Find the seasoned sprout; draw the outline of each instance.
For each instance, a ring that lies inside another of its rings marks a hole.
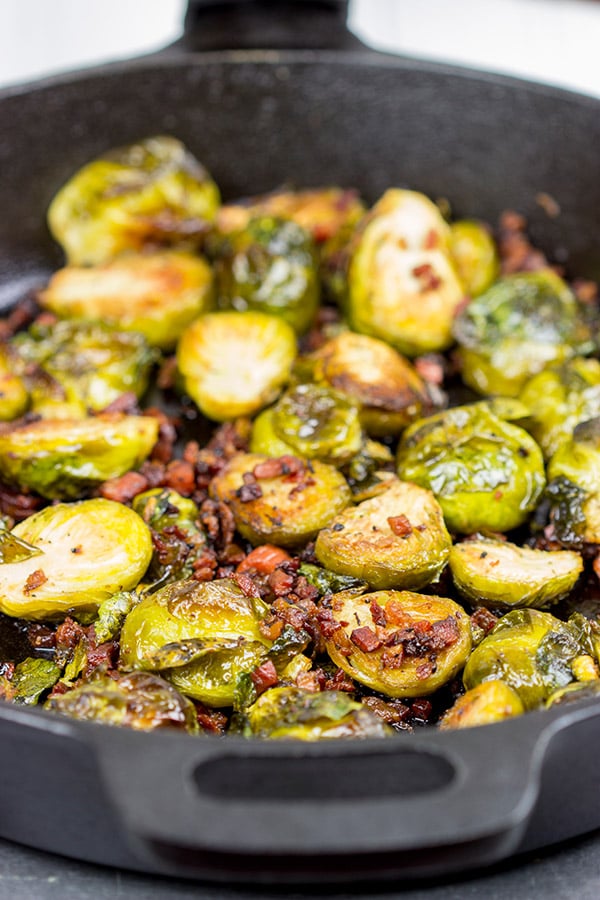
[[[524,430],[499,418],[484,402],[452,409],[415,423],[405,432],[398,450],[397,464],[400,477],[432,490],[442,507],[447,524],[451,531],[470,534],[479,531],[504,532],[522,525],[534,509],[545,485],[544,465],[540,448]]]
[[[281,319],[256,311],[229,311],[203,315],[186,329],[179,342],[177,350],[177,361],[185,389],[207,418],[222,421],[256,413],[275,399],[289,378],[296,353],[296,340],[292,328]]]
[[[495,723],[516,716],[520,715],[525,711],[518,693],[506,683],[499,680],[486,681],[468,691],[462,696],[458,698],[454,705],[447,711],[440,722],[440,729],[445,730],[465,728]]]
[[[360,451],[363,441],[363,437],[357,408],[343,395],[327,387],[309,384],[301,384],[287,391],[278,401],[275,406],[262,412],[254,423],[251,440],[251,451],[269,456],[297,455],[306,459],[318,459],[336,465],[341,465],[348,461]]]
[[[353,330],[383,339],[408,356],[446,349],[452,343],[452,325],[455,314],[464,297],[464,291],[449,253],[449,229],[436,206],[422,194],[404,190],[388,190],[362,222],[353,243],[353,249],[348,275],[348,315]]]
[[[134,672],[121,675],[116,678],[104,676],[82,684],[67,692],[53,696],[46,703],[47,709],[78,720],[93,721],[112,726],[125,726],[136,730],[149,731],[159,729],[174,729],[192,734],[199,732],[195,707],[192,702],[180,694],[172,685],[157,675],[143,672]]]
[[[74,611],[87,613],[115,593],[135,587],[144,575],[152,554],[150,531],[138,515],[122,504],[103,499],[94,499],[81,502],[49,506],[18,524],[13,530],[13,535],[38,549],[41,553],[20,561],[0,564],[0,610],[8,615],[29,619],[58,618]]]
[[[175,245],[200,239],[214,218],[220,202],[218,189],[203,166],[193,157],[180,141],[172,137],[158,136],[108,152],[83,167],[62,187],[53,200],[48,211],[48,221],[51,233],[63,248],[70,265],[93,265],[105,262],[128,250],[138,250],[146,244]]]
[[[237,679],[241,674],[251,672],[266,656],[271,643],[261,634],[260,625],[269,609],[260,598],[245,595],[233,579],[221,579],[203,584],[193,580],[173,583],[146,597],[129,612],[122,629],[120,661],[121,667],[150,671],[159,671],[183,693],[213,707],[230,706],[233,702]]]
[[[546,370],[536,375],[527,382],[520,395],[521,402],[529,409],[532,421],[527,427],[541,447],[545,457],[549,459],[562,445],[571,439],[573,431],[577,425],[600,415],[600,362],[595,359],[575,358],[558,367]]]
[[[430,410],[431,401],[424,383],[410,363],[392,348],[380,340],[351,332],[343,332],[325,343],[313,356],[315,380],[326,385],[347,396],[350,401],[359,406],[362,425],[368,433],[375,436],[383,436],[400,432],[405,426]]]
[[[211,483],[211,493],[217,499],[225,501],[232,510],[237,528],[242,535],[256,545],[267,542],[286,547],[300,546],[315,537],[320,530],[328,525],[339,512],[349,505],[351,498],[350,490],[343,476],[333,467],[315,460],[310,464],[289,455],[274,459],[254,454],[239,454],[229,464]]]
[[[150,527],[155,538],[155,548],[152,561],[148,573],[148,577],[161,585],[169,581],[184,580],[194,576],[194,564],[202,555],[206,547],[206,537],[203,529],[199,524],[199,511],[194,501],[183,497],[174,490],[156,488],[137,495],[133,501],[132,507]]]
[[[140,464],[147,458],[158,438],[158,419],[148,416],[131,416],[119,414],[107,414],[82,420],[44,420],[20,425],[0,434],[0,475],[5,482],[23,490],[32,489],[47,499],[76,499],[107,479],[119,476]]]
[[[248,737],[276,739],[292,738],[307,741],[340,738],[384,737],[392,734],[392,730],[384,724],[381,718],[343,692],[337,691],[310,692],[296,687],[273,687],[261,695],[247,711],[242,732]]]
[[[131,392],[140,398],[147,387],[151,367],[156,358],[142,335],[135,333],[123,333],[101,323],[73,320],[44,325],[37,324],[15,339],[15,345],[23,366],[40,366],[44,376],[32,375],[32,411],[52,419],[60,408],[64,409],[66,419],[78,411],[84,417],[87,411],[101,411],[124,393]]]
[[[545,493],[550,505],[550,516],[557,538],[565,544],[580,546],[583,542],[600,544],[600,417],[579,425],[575,430],[573,439],[561,445],[550,461],[548,467],[549,484]]]
[[[431,492],[416,485],[395,480],[388,482],[382,493],[340,513],[317,537],[315,552],[320,563],[330,571],[364,580],[372,587],[379,589],[398,588],[418,589],[437,580],[448,559],[451,543],[440,506]]]
[[[465,611],[451,599],[408,592],[386,591],[360,595],[355,591],[346,591],[333,596],[331,603],[332,625],[325,643],[331,659],[353,678],[372,689],[392,697],[415,697],[430,694],[452,679],[465,664],[471,648],[471,633],[469,619]]]
[[[69,266],[60,270],[53,275],[45,291],[40,294],[40,304],[62,318],[71,319],[100,320],[126,331],[140,332],[152,346],[167,349],[172,348],[185,328],[201,314],[209,310],[213,304],[213,279],[210,267],[201,257],[182,252],[171,251],[151,254],[131,254],[101,265],[86,267]]]
[[[459,344],[463,379],[467,385],[484,395],[497,394],[516,397],[529,378],[551,365],[562,362],[576,355],[590,353],[594,348],[591,330],[575,297],[564,281],[550,269],[511,275],[500,280],[482,295],[473,300],[456,318],[454,333]]]
[[[476,297],[488,289],[499,276],[500,268],[497,250],[494,240],[486,226],[479,222],[471,220],[460,220],[450,224],[450,252],[465,290],[469,296]]]
[[[583,564],[580,554],[569,551],[545,551],[531,549],[500,540],[479,539],[455,545],[451,550],[449,561],[454,581],[461,595],[476,605],[491,607],[520,607],[541,608],[557,602],[568,594],[574,587],[583,569]]]

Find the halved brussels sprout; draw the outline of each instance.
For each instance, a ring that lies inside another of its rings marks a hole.
[[[256,311],[226,311],[202,316],[186,329],[180,339],[177,350],[177,361],[185,389],[207,418],[222,421],[256,413],[275,399],[289,378],[296,353],[296,339],[292,328],[281,319]]]
[[[521,547],[509,542],[483,538],[458,544],[451,549],[449,561],[454,581],[460,593],[470,601],[480,606],[541,608],[557,602],[571,591],[583,570],[583,562],[580,554],[569,551],[544,551]]]
[[[176,138],[165,136],[158,136],[105,153],[76,172],[55,196],[48,211],[48,223],[53,236],[63,248],[70,265],[92,265],[108,261],[126,250],[139,249],[146,244],[176,244],[202,237],[215,216],[220,200],[218,188],[204,168]]]
[[[484,682],[500,679],[517,692],[525,709],[532,709],[541,705],[555,689],[572,681],[574,677],[568,663],[581,652],[580,644],[565,624],[550,614],[531,609],[511,611],[501,618],[495,627],[473,651],[466,665],[463,678],[465,686],[469,691]]]
[[[299,546],[314,538],[321,529],[328,525],[335,516],[351,502],[350,490],[343,476],[332,466],[316,461],[306,462],[291,456],[284,456],[276,459],[254,454],[240,454],[232,459],[226,468],[213,479],[210,488],[212,496],[227,503],[232,510],[238,531],[255,545],[266,542],[285,547]]]
[[[524,430],[499,418],[484,402],[451,409],[413,424],[404,434],[398,450],[397,467],[401,478],[431,489],[441,505],[447,524],[451,531],[470,534],[479,531],[505,532],[523,524],[534,509],[545,485],[545,475],[541,450]]]
[[[343,692],[337,691],[309,692],[296,687],[284,686],[269,689],[246,711],[243,732],[247,737],[278,739],[297,739],[307,741],[340,738],[386,737],[394,733],[378,716]]]
[[[471,649],[471,632],[468,614],[451,599],[408,592],[386,591],[360,595],[355,591],[345,591],[332,597],[330,607],[334,622],[340,627],[328,629],[331,635],[326,638],[327,650],[333,661],[353,678],[370,688],[391,697],[417,697],[432,693],[455,676],[465,663]]]
[[[600,415],[600,362],[595,359],[575,358],[558,367],[546,370],[536,375],[526,383],[520,394],[520,400],[530,411],[532,422],[528,425],[528,429],[541,447],[545,457],[550,459],[560,446],[571,438],[575,427],[579,424]]]
[[[318,459],[336,465],[343,465],[360,451],[363,441],[363,437],[357,408],[343,395],[327,387],[310,384],[301,384],[285,392],[275,405],[258,416],[253,427],[250,448],[252,452],[264,454],[268,456],[297,455],[307,459]]]
[[[57,618],[71,612],[88,612],[117,592],[135,587],[144,575],[153,553],[149,529],[137,514],[122,504],[103,499],[93,499],[75,503],[49,506],[16,525],[11,534],[35,547],[42,553],[18,562],[7,562],[0,565],[0,610],[8,615],[29,619]]]
[[[558,705],[564,705],[587,700],[596,700],[600,692],[600,681],[588,681],[572,683],[560,688],[549,696],[546,702],[548,708]]]
[[[27,409],[29,402],[29,393],[20,373],[16,371],[19,367],[14,358],[14,349],[7,345],[0,345],[0,421],[10,421],[22,415]]]
[[[452,323],[456,312],[464,298],[464,290],[449,254],[449,229],[436,206],[422,194],[412,191],[391,189],[387,191],[364,219],[354,240],[348,278],[348,315],[353,330],[383,339],[408,356],[446,349],[452,342]]]
[[[39,381],[32,375],[32,411],[53,419],[58,406],[72,413],[78,410],[83,417],[88,410],[101,411],[125,392],[133,392],[139,399],[147,388],[150,371],[156,357],[141,334],[121,332],[99,322],[73,321],[58,321],[50,325],[33,325],[28,332],[17,336],[14,345],[23,363],[39,365],[48,378]]]
[[[194,563],[204,551],[206,547],[206,536],[199,524],[199,509],[193,501],[183,497],[174,490],[157,488],[139,494],[133,499],[132,507],[150,527],[154,535],[160,539],[155,542],[153,558],[148,574],[149,578],[162,585],[169,581],[188,579],[194,575]]]
[[[497,680],[486,681],[468,691],[462,696],[458,698],[454,705],[446,712],[440,722],[440,729],[447,730],[491,724],[522,714],[524,710],[522,702],[517,692],[503,681]]]
[[[120,665],[124,668],[159,671],[183,693],[212,707],[232,705],[237,679],[241,674],[252,671],[266,655],[270,645],[261,632],[259,627],[269,608],[259,597],[248,597],[232,579],[221,579],[203,584],[193,580],[176,582],[142,599],[127,616],[121,632]]]
[[[93,721],[106,725],[127,727],[137,730],[176,729],[195,734],[199,731],[195,707],[192,702],[183,696],[170,684],[157,675],[143,672],[133,672],[116,678],[104,676],[82,684],[67,692],[51,697],[45,705],[47,709],[78,720]]]
[[[309,233],[294,222],[266,216],[251,219],[244,229],[221,239],[215,253],[215,272],[219,303],[223,307],[232,307],[238,310],[256,310],[280,317],[287,322],[299,333],[306,331],[315,317],[319,301],[318,259],[315,244]]]
[[[361,422],[368,433],[377,436],[396,434],[431,408],[431,401],[424,383],[410,363],[382,341],[368,336],[346,331],[329,340],[313,355],[315,381],[331,386],[360,407]]]
[[[131,416],[119,414],[107,414],[80,420],[42,420],[17,426],[0,435],[0,475],[5,482],[24,490],[30,489],[49,499],[76,499],[107,479],[119,476],[137,466],[147,458],[158,438],[158,419],[148,416]]]
[[[46,289],[39,295],[41,304],[63,319],[76,317],[88,320],[100,320],[126,331],[139,332],[154,346],[166,349],[173,347],[183,330],[199,315],[213,307],[213,286],[212,271],[204,259],[189,253],[171,251],[151,254],[131,254],[105,264],[92,267],[67,266],[53,275]]]
[[[484,395],[493,394],[516,396],[529,378],[552,364],[560,363],[578,354],[586,355],[594,349],[593,335],[582,309],[568,285],[550,269],[511,275],[502,279],[473,301],[457,316],[453,332],[459,344],[463,379],[467,385]]]
[[[548,483],[545,496],[550,500],[551,518],[557,538],[564,543],[579,546],[582,542],[600,544],[600,418],[595,418],[576,427],[572,440],[561,445],[548,464]]]
[[[386,483],[385,489],[375,497],[343,511],[335,517],[328,526],[320,531],[315,546],[315,553],[320,563],[331,571],[363,580],[377,589],[402,588],[418,589],[438,579],[447,562],[451,546],[451,539],[445,526],[441,508],[431,492],[415,485],[395,479]]]
[[[496,244],[489,230],[483,223],[472,220],[459,220],[451,223],[449,239],[450,252],[465,290],[469,296],[474,297],[479,295],[489,288],[498,277],[500,272],[500,268]]]

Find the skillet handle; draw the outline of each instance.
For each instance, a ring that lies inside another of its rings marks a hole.
[[[120,734],[97,748],[107,785],[127,830],[134,840],[132,848],[154,871],[235,879],[277,878],[291,883],[400,874],[404,877],[430,875],[484,865],[516,851],[537,800],[540,773],[552,718],[532,715],[505,724],[464,731],[405,736],[380,741],[319,743],[242,741],[234,738],[187,740]],[[137,752],[131,752],[130,739],[141,737]]]
[[[188,0],[183,36],[174,46],[189,51],[260,49],[348,50],[364,48],[363,44],[346,28],[349,0]]]

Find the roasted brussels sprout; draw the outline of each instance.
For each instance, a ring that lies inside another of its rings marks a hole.
[[[296,687],[287,686],[270,688],[247,710],[244,722],[243,732],[246,736],[275,739],[290,738],[311,741],[324,739],[347,738],[385,737],[394,733],[378,716],[343,692],[337,691],[310,692]]]
[[[22,363],[39,365],[48,378],[32,385],[32,411],[52,419],[60,408],[67,409],[66,418],[78,411],[83,417],[88,410],[101,411],[127,391],[141,397],[147,387],[151,366],[157,357],[140,334],[119,332],[99,322],[77,321],[73,320],[44,325],[35,324],[28,332],[18,336],[14,343]],[[54,390],[48,379],[55,383]]]
[[[498,680],[486,681],[459,697],[455,703],[446,713],[440,722],[440,729],[446,730],[471,727],[495,723],[514,716],[520,715],[525,711],[518,693],[505,682]]]
[[[206,536],[199,524],[199,510],[193,501],[183,497],[174,490],[157,488],[144,492],[135,497],[132,504],[133,508],[149,526],[156,537],[153,559],[148,572],[149,578],[162,585],[169,581],[177,581],[192,578],[194,574],[194,563],[206,549]]]
[[[49,499],[78,499],[95,486],[110,478],[116,477],[139,465],[150,453],[158,437],[158,419],[148,416],[131,416],[119,414],[107,414],[82,420],[42,420],[20,425],[0,434],[0,477],[7,483],[22,489],[30,489]]]
[[[387,191],[362,222],[353,241],[353,248],[348,275],[348,315],[353,330],[383,339],[408,356],[446,349],[452,343],[452,321],[464,297],[464,291],[449,253],[449,229],[436,206],[422,194],[412,191],[391,189]]]
[[[256,311],[226,311],[202,316],[186,329],[180,339],[177,350],[177,361],[185,389],[207,418],[222,421],[256,413],[275,399],[289,378],[296,353],[296,340],[292,328],[281,319]]]
[[[395,435],[408,424],[430,410],[432,404],[424,383],[415,370],[400,354],[380,340],[351,332],[343,332],[325,343],[313,356],[314,368],[313,372],[315,381],[328,385],[347,396],[349,400],[359,406],[362,425],[368,433],[375,436]]]
[[[471,220],[458,220],[450,225],[449,245],[451,255],[463,285],[467,294],[472,297],[476,297],[488,289],[499,276],[500,268],[497,250],[494,240],[488,228],[482,223]]]
[[[183,696],[170,684],[159,676],[144,672],[133,672],[116,678],[104,676],[82,684],[65,693],[52,696],[45,705],[47,709],[75,719],[93,721],[112,726],[123,726],[138,730],[175,729],[193,734],[199,731],[195,707],[192,702]]]
[[[541,447],[545,457],[549,459],[561,446],[571,438],[574,428],[579,424],[600,415],[600,362],[595,359],[575,358],[558,367],[546,370],[536,375],[527,382],[520,395],[520,400],[529,409],[532,419],[528,429]]]
[[[290,454],[295,454],[306,459],[318,459],[336,465],[343,465],[360,451],[363,439],[358,410],[345,396],[325,386],[301,384],[283,394],[274,407],[262,412],[254,422],[250,450],[272,457]]]
[[[123,668],[159,671],[184,694],[213,707],[230,706],[233,702],[237,679],[242,673],[251,672],[264,658],[270,646],[259,627],[269,608],[259,597],[246,596],[233,579],[221,579],[203,584],[193,580],[173,583],[142,599],[127,616],[121,632],[120,664]]]
[[[139,249],[146,244],[176,245],[186,241],[197,240],[205,234],[208,223],[214,219],[220,200],[218,189],[206,171],[178,140],[172,137],[158,136],[108,152],[83,167],[56,194],[47,213],[51,233],[63,248],[70,265],[92,265],[108,261],[126,250]]]
[[[562,279],[551,270],[512,274],[502,279],[473,301],[457,316],[453,332],[459,344],[463,379],[467,385],[484,395],[497,394],[516,397],[529,378],[552,364],[560,363],[578,354],[585,355],[595,349],[592,332],[574,295]]]
[[[210,490],[213,496],[228,503],[234,515],[236,526],[240,533],[254,544],[269,542],[285,547],[299,546],[314,538],[351,500],[350,490],[343,476],[333,467],[315,460],[311,464],[292,456],[269,458],[254,454],[240,454],[232,459],[228,466],[212,481]]]
[[[92,267],[67,266],[53,275],[45,291],[40,294],[40,304],[60,317],[69,319],[76,317],[87,320],[100,320],[126,331],[141,333],[151,345],[165,349],[173,347],[183,330],[199,315],[213,307],[213,281],[210,266],[200,257],[187,253],[172,251],[152,254],[131,254],[105,264]]]
[[[462,595],[477,605],[496,607],[520,607],[541,608],[557,602],[571,591],[583,569],[583,562],[579,554],[571,551],[544,551],[521,547],[509,542],[484,538],[457,544],[451,549],[449,562],[455,584]]]
[[[17,361],[13,359],[14,351],[9,345],[0,346],[0,422],[10,421],[17,418],[25,412],[29,403],[29,397],[28,390],[20,374],[15,370],[19,368]]]
[[[499,418],[484,402],[451,409],[415,423],[405,432],[398,450],[397,464],[399,477],[432,490],[441,505],[447,524],[451,531],[470,534],[479,531],[505,532],[523,524],[534,509],[545,485],[544,465],[540,448],[524,430]]]
[[[333,620],[326,643],[327,650],[333,661],[353,678],[372,689],[393,697],[414,697],[429,694],[452,679],[465,664],[471,648],[471,633],[469,619],[465,611],[451,599],[408,592],[386,591],[360,595],[355,591],[346,591],[333,596],[330,607]]]
[[[556,536],[563,544],[578,546],[584,543],[600,544],[600,418],[596,418],[576,427],[572,440],[561,445],[548,464],[548,483],[546,495],[550,505],[550,516]]]
[[[591,681],[570,683],[554,692],[549,696],[546,702],[546,707],[553,707],[557,705],[564,705],[587,700],[596,700],[600,692],[600,680],[596,681]]]
[[[320,563],[330,571],[364,580],[372,587],[379,589],[402,588],[418,589],[437,580],[448,559],[451,543],[440,506],[431,492],[416,485],[396,480],[386,483],[386,488],[377,496],[341,512],[318,535],[315,547],[315,553]]]
[[[0,564],[0,610],[10,616],[32,619],[57,618],[73,611],[81,613],[93,610],[103,601],[117,592],[135,587],[144,575],[153,553],[149,529],[137,514],[122,504],[103,499],[93,499],[75,503],[49,506],[19,523],[13,530],[12,535],[38,549],[40,554],[18,561]]]

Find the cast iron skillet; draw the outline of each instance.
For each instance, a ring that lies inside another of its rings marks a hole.
[[[4,308],[42,281],[61,260],[44,227],[44,213],[55,190],[75,169],[106,148],[158,133],[172,133],[185,141],[210,170],[227,197],[264,191],[291,179],[299,186],[354,185],[371,201],[390,185],[407,185],[436,197],[448,197],[457,215],[476,215],[493,222],[504,208],[516,208],[529,217],[533,238],[551,255],[582,276],[600,277],[600,184],[597,149],[600,144],[600,101],[512,79],[369,52],[345,31],[345,3],[325,1],[298,4],[190,4],[184,39],[159,55],[4,91],[0,96],[0,291]],[[152,872],[224,879],[301,882],[432,875],[475,867],[600,826],[600,753],[600,705],[591,703],[524,716],[502,724],[460,732],[425,731],[383,742],[265,743],[131,732],[71,721],[34,710],[0,704],[0,836],[73,857]],[[538,192],[550,193],[560,205],[561,217],[550,220],[536,202]],[[222,50],[234,37],[245,46],[275,46],[286,50]]]

